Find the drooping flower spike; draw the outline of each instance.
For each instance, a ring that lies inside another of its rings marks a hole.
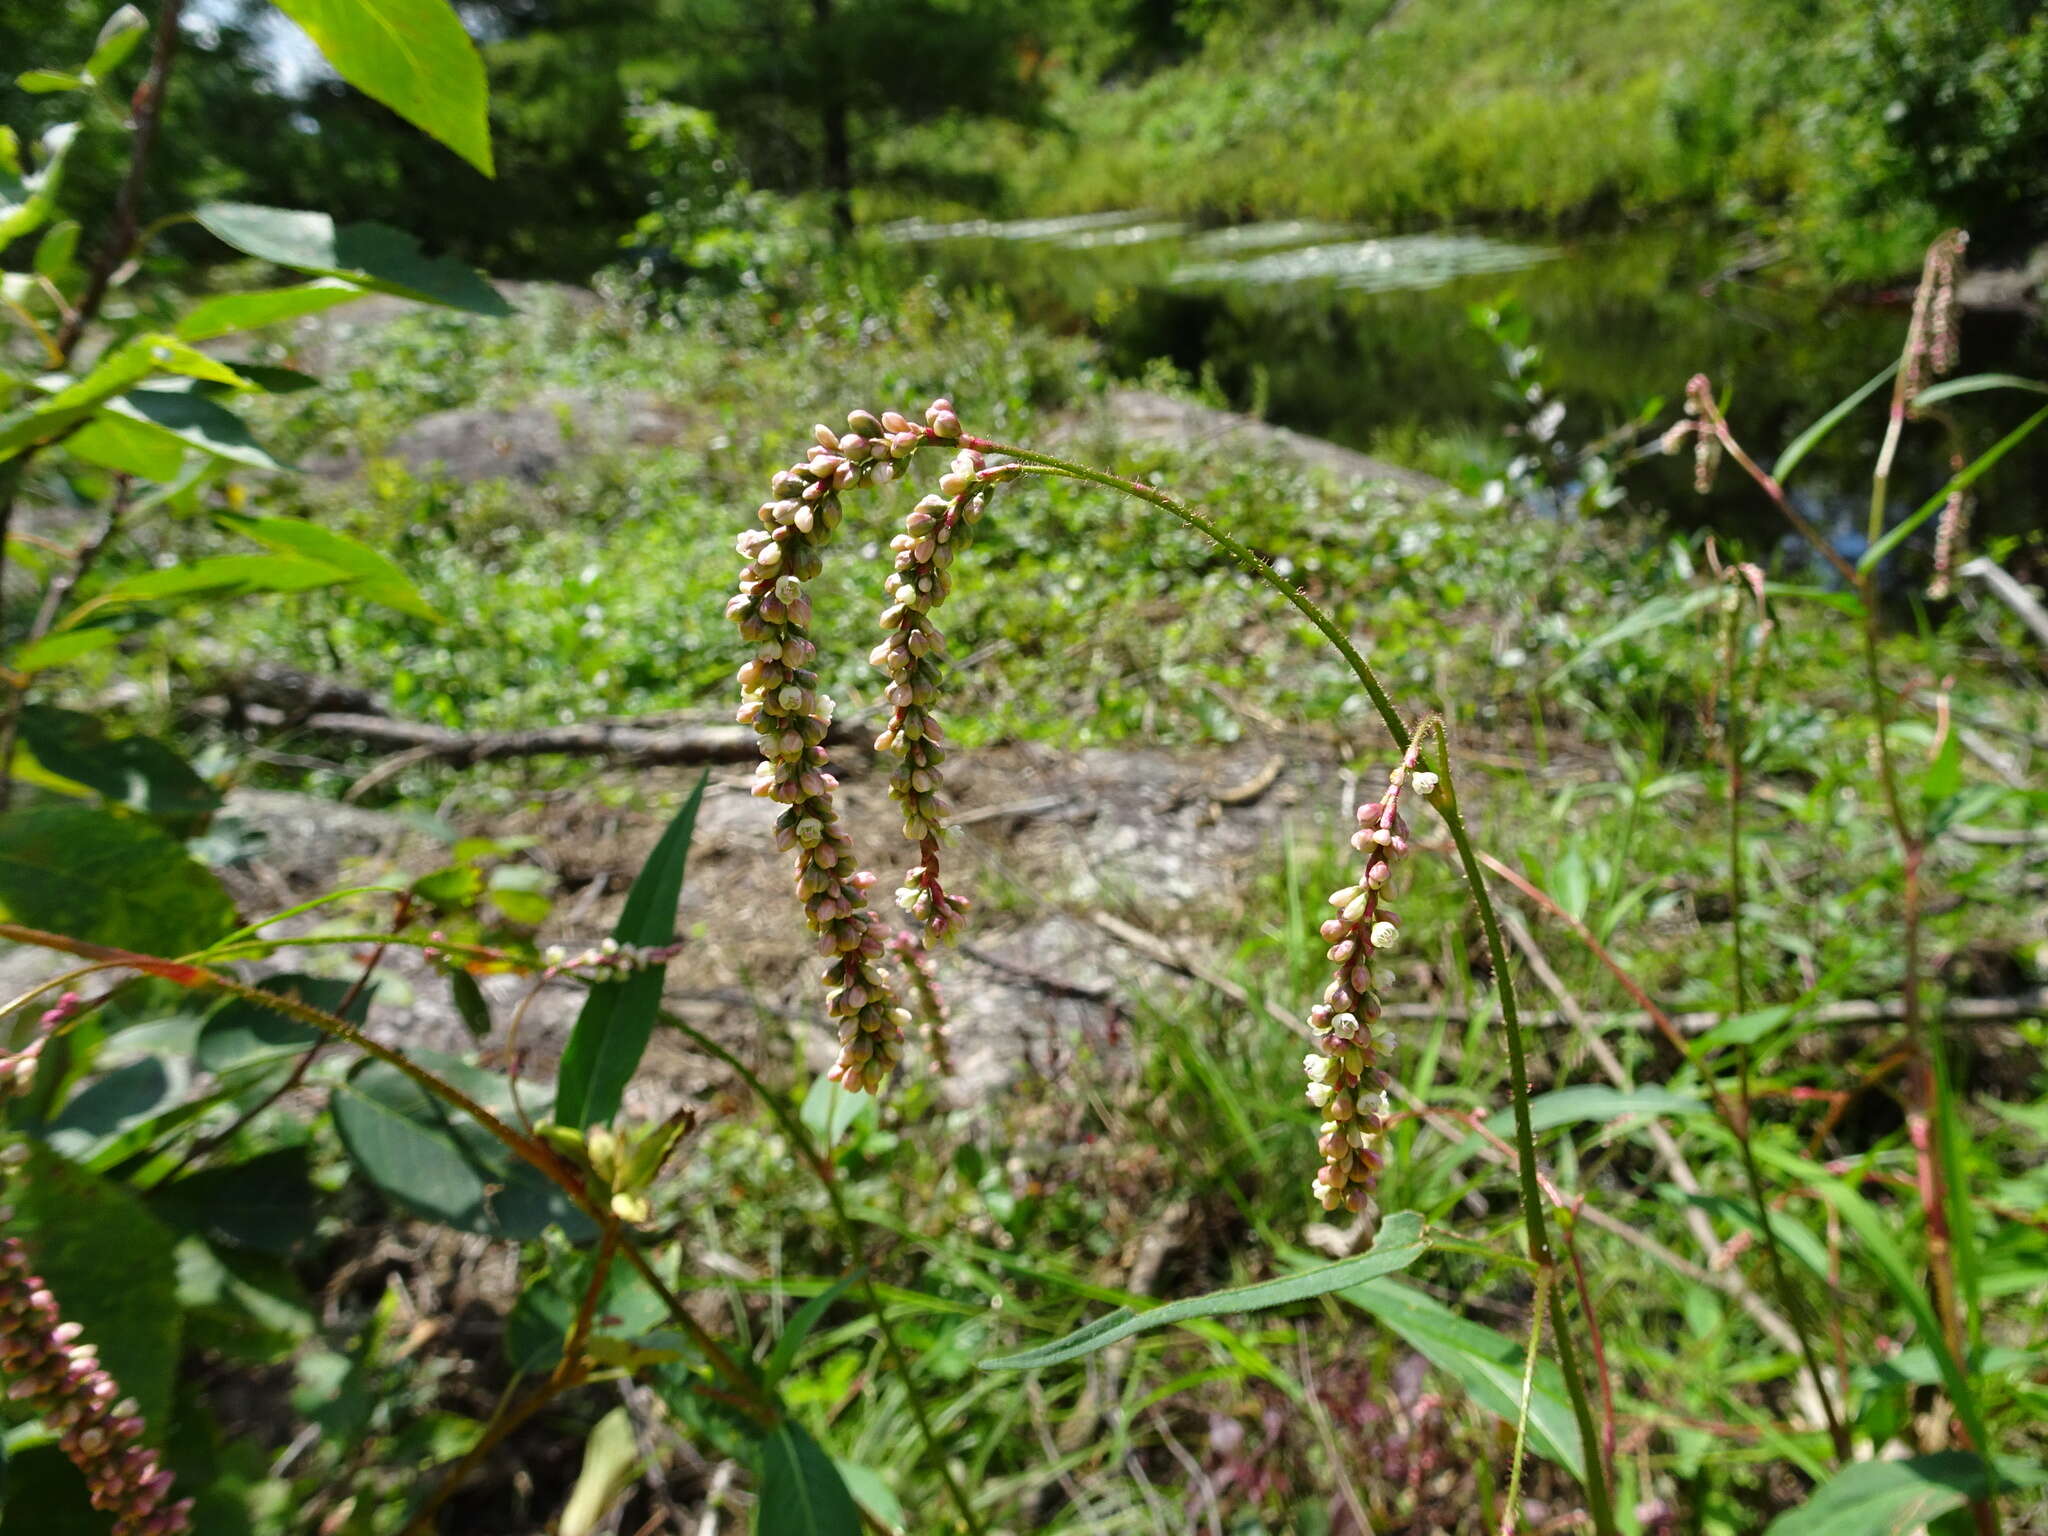
[[[1399,765],[1392,770],[1382,799],[1359,806],[1352,846],[1365,856],[1360,879],[1329,897],[1336,914],[1320,926],[1335,972],[1321,1002],[1309,1011],[1308,1022],[1319,1048],[1304,1059],[1309,1103],[1324,1114],[1317,1140],[1323,1161],[1310,1192],[1325,1211],[1366,1209],[1383,1163],[1379,1149],[1388,1108],[1384,1063],[1395,1044],[1393,1034],[1379,1024],[1381,1005],[1373,969],[1374,955],[1393,949],[1400,939],[1395,912],[1386,905],[1385,891],[1395,863],[1408,851],[1407,828],[1398,808],[1406,793],[1433,794],[1438,776],[1416,769],[1424,733],[1419,730]]]
[[[736,548],[746,563],[726,613],[755,652],[739,673],[744,698],[737,719],[755,728],[763,754],[753,793],[785,806],[776,823],[777,847],[794,854],[796,891],[826,964],[821,977],[842,1048],[828,1076],[852,1091],[875,1091],[899,1059],[909,1013],[899,1003],[886,965],[881,921],[867,901],[876,876],[856,866],[851,840],[838,821],[824,740],[832,718],[833,702],[818,691],[811,603],[804,586],[822,571],[822,552],[841,522],[840,493],[857,486],[886,484],[921,445],[958,438],[961,425],[949,402],[934,401],[920,429],[898,413],[851,412],[845,434],[820,424],[806,459],[777,474],[770,483],[775,497],[757,510],[760,527],[740,534]],[[960,904],[947,901],[949,920]]]
[[[932,710],[944,678],[945,640],[931,616],[950,593],[952,560],[969,544],[994,488],[982,478],[987,467],[981,454],[962,449],[940,483],[940,494],[923,498],[908,514],[903,531],[892,540],[894,563],[880,625],[890,634],[869,656],[887,675],[890,718],[874,745],[898,756],[889,791],[902,810],[904,835],[920,846],[920,862],[908,870],[896,894],[899,907],[935,942],[955,938],[970,902],[944,891],[940,873],[941,842],[950,805],[941,795],[946,742]],[[930,421],[951,408],[942,400],[927,414]]]

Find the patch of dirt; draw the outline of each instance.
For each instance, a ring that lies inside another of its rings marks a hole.
[[[1070,753],[1030,744],[963,752],[953,760],[959,827],[948,854],[956,885],[978,903],[965,942],[936,956],[940,983],[952,1011],[957,1074],[945,1092],[957,1104],[983,1103],[1027,1071],[1054,1075],[1082,1044],[1113,1050],[1122,1044],[1122,1004],[1162,979],[1160,968],[1115,942],[1088,919],[1105,910],[1162,935],[1201,931],[1240,913],[1250,878],[1274,865],[1289,820],[1302,838],[1335,832],[1353,791],[1327,749],[1268,739],[1220,750],[1096,749]],[[713,778],[698,818],[678,922],[692,948],[670,967],[667,1006],[761,1067],[787,1060],[792,1041],[820,1071],[834,1054],[814,974],[819,963],[791,892],[788,859],[771,844],[775,806],[750,795],[750,774],[734,771]],[[442,848],[403,817],[290,794],[236,792],[228,809],[263,845],[225,875],[245,911],[277,910],[339,883],[362,884],[389,872],[420,873],[442,862]],[[558,876],[557,916],[541,939],[582,948],[611,930],[633,878],[694,777],[690,770],[659,768],[631,774],[633,797],[654,809],[618,809],[619,774],[575,796],[496,820],[485,831],[538,838],[534,855]],[[414,950],[390,951],[369,1029],[392,1046],[460,1051],[474,1047],[443,977]],[[881,874],[884,899],[912,852],[895,833],[896,814],[869,753],[841,752],[842,806],[865,860]],[[657,1117],[721,1084],[726,1072],[674,1032],[658,1032],[627,1102],[631,1111]],[[543,989],[523,1013],[518,1043],[526,1075],[549,1076],[582,1004],[582,989],[560,983]],[[482,980],[500,1030],[531,983],[501,975]]]

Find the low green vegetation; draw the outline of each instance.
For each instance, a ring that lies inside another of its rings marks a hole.
[[[191,222],[241,263],[152,282],[141,222],[115,218],[95,245],[59,216],[63,137],[0,142],[7,335],[0,386],[0,1376],[0,1536],[430,1536],[437,1532],[1282,1536],[2018,1534],[2048,1525],[2048,888],[2039,635],[1959,573],[1967,555],[2037,571],[2038,534],[1970,533],[1964,492],[1992,493],[2048,386],[2003,373],[1952,379],[1954,239],[1934,248],[1898,365],[1839,413],[1813,398],[1796,446],[1702,376],[1595,445],[1559,426],[1574,359],[1515,312],[1479,314],[1516,437],[1414,443],[1464,485],[1330,473],[1272,434],[1132,431],[1117,401],[1134,384],[1197,407],[1217,391],[1162,362],[1120,378],[1101,347],[824,230],[738,169],[702,112],[640,103],[631,132],[669,191],[636,212],[637,258],[589,289],[490,283],[391,229],[210,200]],[[1674,93],[1672,61],[1763,38],[1841,46],[1857,20],[1755,4],[1715,19],[1648,6],[1150,7],[1048,12],[1070,49],[1043,102],[1094,123],[1063,169],[985,126],[901,144],[928,169],[986,150],[1032,206],[1083,206],[1143,183],[1191,211],[1267,211],[1438,101],[1458,130],[1343,169],[1390,199],[1344,216],[1552,218],[1798,188],[1811,125],[1724,59]],[[944,848],[947,886],[976,900],[966,942],[928,952],[950,1019],[915,988],[925,1046],[860,1095],[820,1071],[888,1059],[895,980],[852,913],[891,913],[884,757],[852,742],[815,775],[825,693],[860,737],[942,720],[965,813]],[[439,0],[297,1],[342,79],[480,164],[483,73]],[[1880,473],[1864,539],[1779,540],[1825,455],[1892,464],[1885,422],[1927,441],[1966,393],[2031,410],[1924,502]],[[176,50],[125,8],[33,85],[128,143],[140,179]],[[464,765],[379,738],[379,724],[496,733],[606,721],[709,727],[750,761],[647,765],[552,751]],[[2029,31],[1987,46],[1926,137],[2025,145]],[[1768,533],[1680,532],[1642,473],[1659,440],[1726,485],[1752,455]],[[1889,165],[1887,241],[1994,177]],[[756,54],[726,62],[753,137],[827,129],[767,92]],[[452,79],[376,45],[396,15],[453,49]],[[891,552],[956,582],[942,609],[883,586]],[[650,49],[655,14],[598,12],[577,40]],[[1983,6],[1886,16],[1976,42]],[[821,47],[852,5],[761,18]],[[880,885],[847,879],[831,829],[842,806]],[[539,21],[486,51],[565,68]],[[904,657],[941,625],[952,665],[940,688]],[[759,752],[791,847],[744,791]],[[1568,156],[1517,155],[1553,123]],[[1364,62],[1414,93],[1369,97]],[[1324,102],[1335,149],[1302,148]],[[1705,153],[1738,120],[1741,156]]]

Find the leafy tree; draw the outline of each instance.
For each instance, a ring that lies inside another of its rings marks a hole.
[[[1940,225],[1957,224],[1972,230],[1979,252],[2008,250],[2048,229],[2048,14],[2030,0],[1898,0],[1884,5],[1852,5],[1812,61],[1817,212],[1835,232],[1872,227],[1901,241],[1918,240]]]

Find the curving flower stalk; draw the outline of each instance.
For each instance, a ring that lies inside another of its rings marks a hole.
[[[889,940],[889,946],[904,968],[922,1032],[925,1049],[934,1070],[941,1076],[953,1077],[956,1070],[951,1051],[949,1011],[937,984],[936,974],[929,950],[917,935],[907,930],[900,930]]]
[[[821,976],[842,1049],[828,1076],[852,1091],[876,1090],[900,1057],[907,1012],[898,1004],[885,964],[880,920],[866,900],[876,876],[856,867],[851,840],[840,825],[832,796],[837,787],[823,743],[832,717],[833,702],[818,691],[811,603],[803,587],[823,569],[822,553],[841,521],[840,493],[856,486],[885,484],[923,443],[959,435],[959,420],[945,402],[935,402],[921,430],[897,413],[850,412],[846,434],[819,424],[808,457],[773,476],[774,498],[758,508],[759,527],[741,533],[736,548],[746,563],[726,612],[755,653],[738,671],[744,699],[737,718],[755,728],[763,753],[753,791],[786,807],[776,821],[776,846],[794,855],[796,891],[827,963]]]
[[[1384,1059],[1395,1043],[1392,1031],[1379,1026],[1381,1008],[1372,967],[1374,955],[1394,948],[1400,937],[1395,914],[1384,902],[1394,862],[1408,851],[1406,827],[1398,808],[1406,790],[1426,797],[1436,791],[1437,775],[1417,769],[1424,732],[1417,732],[1399,764],[1392,770],[1382,799],[1359,806],[1352,846],[1366,856],[1359,881],[1330,895],[1337,914],[1320,926],[1336,975],[1307,1018],[1320,1050],[1305,1057],[1309,1102],[1325,1114],[1317,1140],[1323,1161],[1310,1190],[1324,1210],[1365,1210],[1382,1166],[1379,1145],[1388,1108]]]
[[[58,1438],[59,1446],[85,1477],[92,1506],[113,1516],[112,1536],[173,1536],[190,1530],[191,1500],[168,1501],[173,1479],[154,1452],[141,1444],[145,1426],[133,1399],[122,1398],[118,1384],[98,1361],[96,1345],[80,1342],[81,1326],[63,1320],[51,1291],[35,1273],[23,1244],[13,1237],[0,1237],[0,1371],[10,1378],[6,1395],[34,1412]],[[12,1220],[12,1210],[0,1210],[0,1225]]]
[[[891,774],[890,793],[902,809],[904,835],[920,846],[921,862],[908,870],[896,895],[899,907],[920,925],[929,939],[942,942],[956,937],[970,903],[945,891],[941,882],[940,850],[949,803],[941,795],[947,741],[932,711],[943,680],[944,636],[930,617],[950,593],[952,560],[969,544],[993,487],[980,478],[987,469],[982,454],[962,449],[940,483],[940,494],[923,498],[908,514],[903,531],[892,540],[895,567],[888,581],[889,604],[879,620],[890,636],[873,650],[869,660],[888,675],[889,721],[874,743],[877,750],[895,753],[899,761]],[[951,413],[949,401],[935,401],[927,420]]]

